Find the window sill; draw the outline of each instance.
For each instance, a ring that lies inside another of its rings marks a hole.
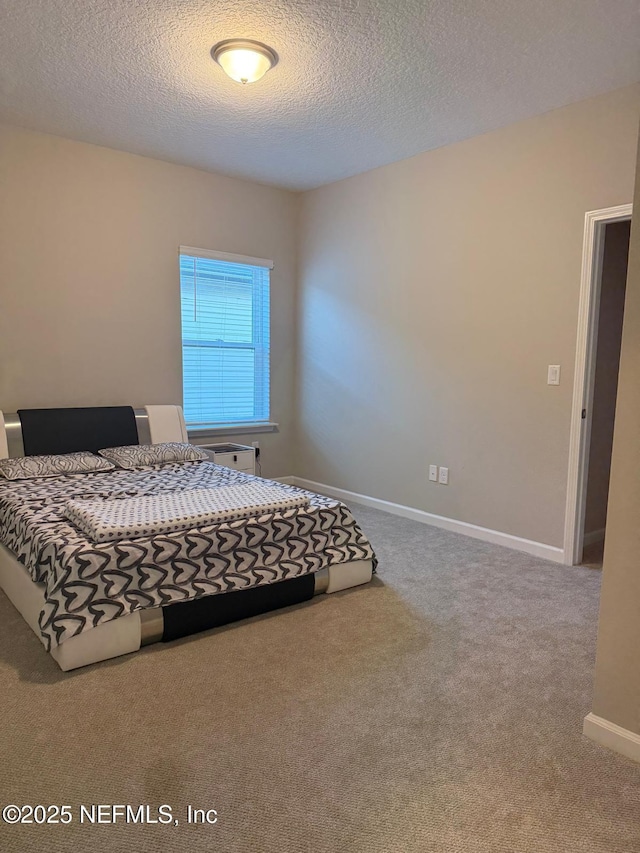
[[[236,424],[225,424],[205,426],[191,427],[187,425],[187,431],[190,439],[199,439],[226,434],[231,435],[272,432],[277,431],[279,424],[274,422],[245,423],[245,422]]]

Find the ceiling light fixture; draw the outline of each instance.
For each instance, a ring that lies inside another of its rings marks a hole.
[[[243,84],[255,82],[263,77],[278,61],[277,54],[271,48],[257,41],[238,39],[229,39],[218,43],[212,47],[211,52],[212,58],[222,67],[226,74],[234,80]]]

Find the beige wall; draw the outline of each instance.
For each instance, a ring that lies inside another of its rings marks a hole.
[[[610,223],[606,226],[602,270],[593,404],[584,528],[586,534],[605,530],[609,481],[622,329],[629,245],[630,221]]]
[[[272,419],[280,423],[280,433],[260,435],[265,473],[276,476],[292,473],[292,406],[294,355],[295,223],[296,197],[288,192],[60,138],[0,126],[0,409],[12,411],[19,407],[116,404],[181,403],[181,342],[178,276],[178,248],[181,244],[274,259],[272,294]],[[244,435],[239,440],[258,438]]]
[[[583,217],[586,210],[630,201],[639,104],[638,87],[614,93],[298,196],[276,189],[45,135],[0,126],[0,407],[173,402],[181,401],[179,296],[177,285],[177,246],[186,244],[273,258],[272,417],[281,424],[280,433],[260,435],[266,475],[291,473],[555,545],[561,545]],[[426,480],[428,462],[450,466],[451,485],[441,487]],[[293,396],[296,299],[300,324],[297,401]],[[297,463],[291,458],[293,403],[300,408]],[[547,363],[563,366],[561,387],[545,386]],[[296,294],[296,226],[300,237],[299,290]]]
[[[297,475],[307,478],[556,546],[562,545],[584,212],[631,201],[640,103],[640,88],[631,87],[306,193],[302,198],[300,254]],[[450,486],[441,486],[427,481],[429,462],[450,467]],[[553,388],[546,385],[547,364],[562,364],[562,385]]]
[[[593,713],[640,735],[640,668],[638,662],[640,650],[640,383],[637,379],[640,375],[640,217],[635,216],[632,223],[629,262],[614,435],[597,652],[595,690]],[[640,210],[640,152],[639,148],[634,205],[634,211]]]

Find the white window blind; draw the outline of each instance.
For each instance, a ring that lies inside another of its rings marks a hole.
[[[183,370],[183,407],[187,425],[196,428],[228,423],[244,423],[269,421],[269,271],[268,261],[252,264],[249,258],[236,261],[223,259],[231,256],[202,251],[181,249],[180,258]]]

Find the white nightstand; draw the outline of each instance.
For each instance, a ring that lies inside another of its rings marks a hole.
[[[255,448],[251,446],[247,446],[236,444],[223,443],[219,444],[199,445],[210,457],[212,461],[216,464],[228,467],[238,471],[250,474],[255,474]]]

